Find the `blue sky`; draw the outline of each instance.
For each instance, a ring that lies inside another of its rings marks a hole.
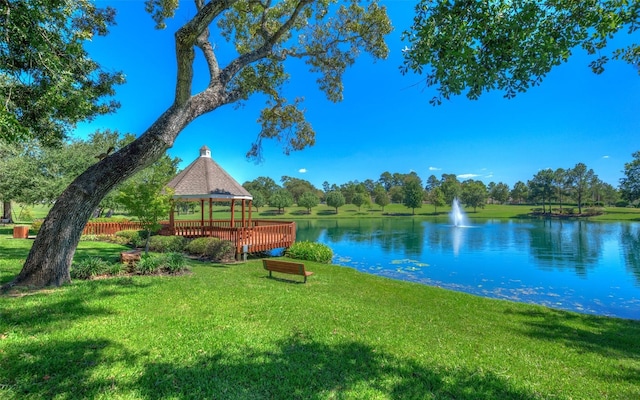
[[[315,84],[316,77],[305,70],[304,65],[292,64],[288,98],[304,97],[307,118],[316,131],[316,145],[286,157],[276,141],[264,141],[264,160],[258,165],[244,157],[259,132],[257,120],[264,98],[253,98],[240,108],[226,106],[196,120],[180,134],[169,154],[181,158],[183,168],[195,159],[202,144],[209,146],[216,161],[241,183],[262,176],[268,176],[279,182],[284,175],[308,180],[320,188],[323,181],[340,184],[353,180],[378,179],[384,171],[404,173],[414,171],[425,181],[430,175],[455,174],[462,180],[471,178],[489,182],[503,182],[511,186],[520,180],[525,182],[541,169],[570,168],[581,162],[593,169],[600,179],[617,187],[625,163],[631,161],[633,152],[640,150],[640,76],[635,68],[622,62],[610,62],[602,75],[594,75],[588,67],[590,60],[583,50],[577,48],[569,62],[554,69],[539,86],[508,101],[498,92],[485,94],[476,102],[460,96],[435,107],[428,103],[435,93],[434,89],[425,87],[419,75],[400,75],[399,68],[402,62],[400,34],[411,24],[414,1],[384,0],[395,29],[387,41],[391,52],[387,60],[374,62],[365,54],[344,76],[344,101],[336,104],[327,101]],[[174,30],[191,17],[191,2],[186,0],[167,30],[155,31],[151,18],[145,13],[143,0],[97,1],[97,5],[115,5],[118,23],[107,38],[96,38],[89,46],[90,54],[108,70],[125,72],[128,83],[117,88],[116,98],[123,105],[118,112],[78,126],[76,133],[81,138],[98,129],[109,129],[141,135],[172,102],[175,84]],[[212,35],[212,40],[225,55],[225,43]],[[208,78],[201,73],[200,84]],[[619,40],[629,42],[629,34]],[[640,33],[631,38],[639,41]]]

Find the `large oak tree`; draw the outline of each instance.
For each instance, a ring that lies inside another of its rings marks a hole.
[[[193,120],[222,106],[245,100],[256,94],[263,94],[267,100],[259,118],[261,132],[248,155],[259,156],[261,139],[277,138],[283,143],[285,152],[301,149],[314,143],[314,132],[301,107],[301,99],[287,100],[283,95],[283,88],[289,77],[285,68],[285,60],[292,58],[303,59],[317,78],[318,86],[332,102],[342,100],[342,75],[362,51],[367,52],[374,58],[384,58],[389,53],[383,37],[392,30],[385,10],[374,1],[295,0],[283,1],[195,0],[195,14],[175,34],[177,77],[173,104],[135,141],[93,165],[71,183],[58,199],[45,220],[23,267],[17,278],[6,286],[25,285],[37,287],[62,284],[70,280],[69,268],[83,228],[102,198],[119,183],[161,157],[173,144],[179,133]],[[164,27],[165,20],[173,15],[180,2],[176,0],[148,0],[145,5],[159,28]],[[200,51],[206,61],[209,85],[195,94],[192,85],[197,70],[194,65],[196,51]],[[212,34],[219,40],[226,40],[235,46],[238,55],[225,64],[220,62],[210,38]],[[86,9],[76,9],[76,13],[68,17],[82,16]],[[72,3],[63,1],[41,0],[42,3]]]

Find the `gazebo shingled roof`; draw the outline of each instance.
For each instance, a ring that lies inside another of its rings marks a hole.
[[[208,236],[230,241],[235,245],[236,259],[242,254],[246,257],[246,253],[270,250],[277,248],[288,247],[295,241],[296,226],[295,222],[273,221],[252,221],[252,195],[236,181],[211,158],[211,152],[207,146],[203,146],[200,150],[200,156],[169,182],[167,186],[174,189],[174,200],[200,201],[200,220],[182,219],[176,222],[175,215],[176,210],[175,201],[169,216],[169,224],[163,228],[165,234],[189,237],[203,237]],[[229,220],[213,220],[213,201],[225,203],[224,209],[217,211],[227,212],[227,203],[229,206],[230,216]],[[241,202],[241,220],[235,220],[235,214],[236,202]],[[205,200],[208,204],[208,219],[205,219]]]
[[[167,186],[175,190],[173,197],[177,199],[201,199],[205,198],[221,200],[232,199],[252,200],[252,195],[211,158],[211,154],[210,149],[206,146],[200,147],[200,156],[190,164],[170,181]]]

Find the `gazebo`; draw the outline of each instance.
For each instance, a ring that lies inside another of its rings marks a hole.
[[[231,241],[236,244],[236,254],[270,250],[275,248],[288,247],[295,241],[295,222],[290,222],[266,220],[252,220],[252,195],[212,159],[210,149],[206,146],[201,146],[199,157],[190,164],[170,181],[167,186],[175,191],[173,195],[174,200],[199,201],[201,214],[199,220],[175,220],[175,206],[169,215],[168,234],[189,237],[197,237],[212,236]],[[214,220],[213,215],[213,202],[230,203],[230,220]],[[236,203],[241,204],[241,218],[236,220]],[[205,204],[208,204],[208,216],[205,216]]]
[[[204,232],[207,222],[209,227],[213,226],[212,206],[214,201],[219,202],[231,202],[231,216],[229,226],[235,226],[235,206],[237,201],[241,201],[242,209],[241,227],[248,227],[251,223],[251,208],[252,198],[251,194],[212,159],[210,149],[205,145],[200,148],[200,156],[190,164],[170,181],[167,186],[175,191],[173,195],[174,200],[200,201],[201,211],[200,227]],[[205,222],[204,206],[207,200],[209,205],[209,216]],[[170,218],[170,226],[175,229],[174,210],[171,211]],[[246,215],[247,204],[249,212],[247,222]]]

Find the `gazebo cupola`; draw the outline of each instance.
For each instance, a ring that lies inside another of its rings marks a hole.
[[[203,145],[200,149],[200,157],[206,157],[211,158],[211,152],[209,148],[205,145]]]

